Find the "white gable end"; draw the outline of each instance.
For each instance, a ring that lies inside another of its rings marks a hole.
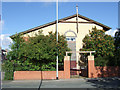
[[[78,17],[78,22],[89,22],[87,20],[83,19]],[[72,18],[65,21],[76,21],[76,17]]]

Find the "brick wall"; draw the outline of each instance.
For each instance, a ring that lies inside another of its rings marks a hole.
[[[14,74],[14,80],[30,80],[43,79],[56,79],[56,71],[15,71]],[[63,79],[64,77],[64,71],[59,71],[58,76],[59,74],[59,79]]]
[[[116,66],[117,67],[113,66],[107,66],[109,67],[105,66],[105,67],[96,66],[95,69],[95,73],[96,71],[95,77],[119,77],[120,75],[120,67]]]
[[[43,79],[56,79],[56,71],[15,71],[14,74],[14,80],[28,80]],[[70,77],[70,57],[69,56],[65,56],[64,59],[64,71],[59,71],[58,74],[58,78],[61,79],[69,79]]]
[[[88,56],[88,77],[91,78],[104,77],[120,77],[120,67],[116,66],[117,67],[113,66],[103,66],[105,67],[97,66],[95,68],[94,61],[94,56]]]
[[[114,66],[104,67],[96,66],[95,68],[94,63],[94,57],[88,57],[88,77],[90,78],[105,77],[120,77],[120,67],[112,67]],[[56,79],[56,71],[15,71],[14,74],[14,80],[28,80],[43,79]],[[69,56],[65,56],[64,59],[64,71],[59,71],[58,74],[58,78],[61,79],[69,79],[70,77],[70,71],[71,73],[70,68],[70,58]],[[82,71],[81,72],[84,74]]]

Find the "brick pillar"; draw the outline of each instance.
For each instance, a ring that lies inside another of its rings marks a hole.
[[[88,78],[94,78],[95,76],[95,71],[94,60],[94,56],[88,56]]]
[[[64,79],[69,79],[70,77],[70,56],[65,56],[64,59]]]

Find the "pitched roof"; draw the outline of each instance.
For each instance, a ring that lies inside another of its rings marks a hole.
[[[98,25],[102,27],[104,27],[102,28],[106,31],[110,29],[111,29],[111,28],[103,24],[88,18],[79,14],[78,13],[78,17],[86,20]],[[23,32],[17,33],[20,34],[20,33],[24,34],[37,30],[51,25],[56,24],[56,21],[55,21],[42,25],[38,26]],[[58,20],[58,22],[60,22],[64,20],[67,20],[73,18],[77,16],[77,14],[74,14],[74,15],[63,18]],[[9,37],[13,38],[15,36],[13,35]]]

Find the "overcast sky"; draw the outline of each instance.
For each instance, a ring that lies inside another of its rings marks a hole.
[[[42,25],[52,21],[56,20],[56,3],[54,2],[31,2],[31,0],[26,0],[30,2],[3,2],[2,5],[2,22],[1,20],[2,28],[2,32],[0,40],[3,41],[2,46],[4,49],[7,48],[11,41],[11,40],[9,37],[9,36],[15,34],[16,32],[20,33],[19,32],[25,31],[31,28],[36,27],[40,25]],[[115,32],[118,25],[118,2],[59,2],[59,19],[75,14],[76,14],[76,5],[78,5],[79,10],[79,14],[94,20],[113,28],[109,31],[105,33],[112,35],[113,37]]]

